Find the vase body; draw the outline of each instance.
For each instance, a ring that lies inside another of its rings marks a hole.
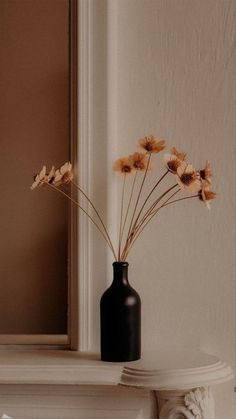
[[[103,361],[116,362],[125,362],[140,359],[141,353],[141,301],[139,295],[130,285],[128,281],[128,262],[113,262],[113,281],[110,287],[104,293],[100,302],[100,315],[101,337],[101,358]]]

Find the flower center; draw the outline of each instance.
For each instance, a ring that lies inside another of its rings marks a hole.
[[[182,183],[186,185],[188,185],[192,183],[194,179],[193,178],[193,174],[191,173],[184,173],[183,175],[182,173],[181,179]]]
[[[177,167],[178,169],[179,165],[177,161],[178,160],[171,160],[173,161],[169,161],[167,164],[168,168],[171,172],[176,173],[177,171]]]
[[[205,170],[200,170],[200,176],[204,181],[206,179],[206,175]]]
[[[131,167],[127,165],[124,165],[122,169],[122,171],[126,173],[130,173],[131,171]]]
[[[145,168],[144,163],[140,160],[138,160],[134,162],[134,168],[142,170]]]
[[[150,152],[151,151],[153,150],[153,147],[151,143],[149,142],[145,145],[145,149]]]

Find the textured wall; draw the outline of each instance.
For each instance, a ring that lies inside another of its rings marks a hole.
[[[108,47],[104,43],[102,26],[99,39],[94,40],[95,61],[98,80],[108,71],[108,93],[104,88],[97,93],[94,85],[92,91],[97,104],[96,111],[102,115],[106,106],[108,117],[108,133],[101,122],[95,119],[93,135],[102,140],[107,133],[108,153],[108,164],[118,156],[133,152],[138,138],[147,133],[152,133],[166,139],[169,146],[174,146],[187,152],[189,160],[198,168],[202,166],[206,159],[210,159],[214,173],[214,186],[217,196],[210,212],[198,201],[187,201],[175,207],[166,209],[145,233],[130,256],[130,281],[141,294],[143,306],[143,349],[173,343],[184,346],[197,347],[221,357],[233,365],[235,354],[235,133],[235,50],[234,36],[235,16],[235,2],[230,0],[121,0],[108,2]],[[235,419],[233,382],[215,388],[217,400],[217,419]],[[111,174],[109,200],[112,210],[110,215],[114,216],[116,209],[116,176]],[[159,154],[155,173],[163,173],[162,158]],[[98,173],[99,182],[102,175],[94,155],[94,171]],[[104,73],[101,65],[101,57],[106,63]],[[108,56],[103,58],[104,47],[108,52]]]

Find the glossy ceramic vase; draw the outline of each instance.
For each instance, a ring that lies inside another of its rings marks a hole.
[[[113,281],[110,287],[104,293],[100,302],[100,315],[101,337],[101,358],[103,361],[116,362],[123,362],[132,361],[140,359],[141,353],[141,301],[139,295],[130,285],[128,281],[128,262],[113,262]]]

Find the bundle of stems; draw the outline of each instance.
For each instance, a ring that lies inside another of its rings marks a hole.
[[[178,151],[174,148],[171,149],[171,153],[164,156],[165,170],[161,177],[156,180],[150,191],[146,192],[145,189],[147,179],[151,166],[151,160],[154,155],[162,151],[165,147],[165,141],[157,139],[150,135],[139,140],[139,146],[143,152],[136,152],[129,156],[120,158],[113,164],[113,170],[120,173],[123,177],[123,183],[121,195],[119,223],[118,245],[115,247],[102,216],[90,198],[74,180],[74,175],[72,166],[70,162],[66,163],[57,170],[53,167],[47,175],[46,166],[43,167],[39,174],[35,176],[31,189],[44,185],[60,193],[67,198],[83,212],[98,230],[109,247],[114,257],[115,261],[126,261],[128,256],[136,241],[140,236],[154,217],[158,215],[159,211],[167,206],[172,205],[178,202],[195,198],[205,203],[209,209],[210,200],[215,199],[215,193],[211,190],[212,182],[212,174],[208,160],[202,170],[195,170],[191,165],[186,162],[186,154]],[[84,197],[87,202],[89,210],[85,209],[80,203],[69,195],[61,186],[70,184]],[[164,180],[169,174],[173,182],[164,192],[157,194],[160,186]],[[183,191],[191,192],[188,196],[180,197],[176,197]],[[133,174],[133,181],[128,189],[127,182]]]

